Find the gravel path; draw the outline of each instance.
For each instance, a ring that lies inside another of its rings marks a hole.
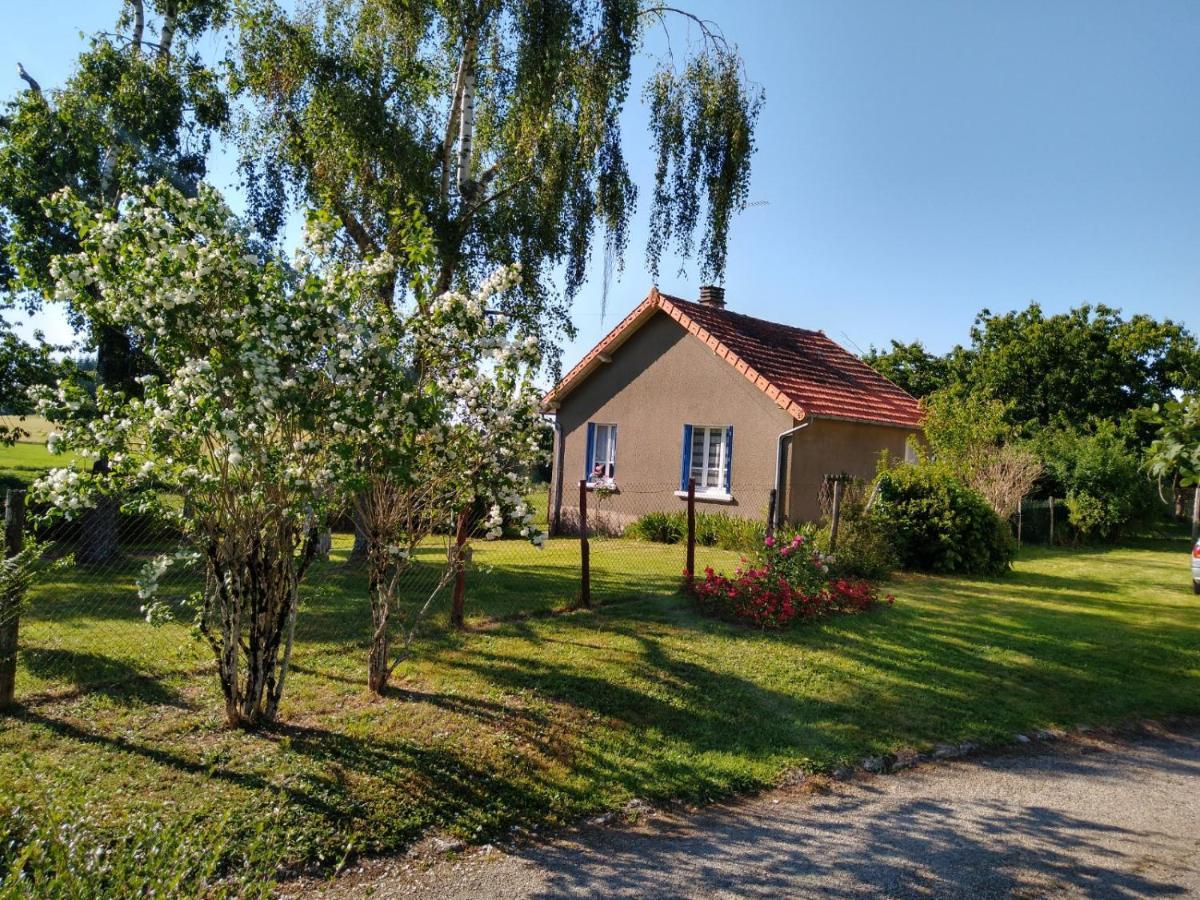
[[[1117,741],[1089,735],[1018,754],[934,764],[901,774],[776,790],[744,802],[686,814],[652,814],[636,825],[587,826],[547,843],[471,852],[429,864],[412,858],[372,862],[330,884],[310,885],[303,893],[325,897],[522,898],[577,897],[742,897],[795,896],[1080,897],[1200,896],[1200,732],[1188,729]]]

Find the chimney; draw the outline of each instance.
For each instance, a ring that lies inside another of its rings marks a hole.
[[[718,308],[724,308],[725,304],[725,291],[723,287],[712,285],[702,285],[699,290],[700,294],[699,304],[709,307]]]

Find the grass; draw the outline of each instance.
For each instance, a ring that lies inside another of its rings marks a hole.
[[[879,753],[970,738],[987,744],[1030,729],[1200,714],[1200,609],[1187,581],[1185,541],[1154,541],[1114,550],[1025,550],[1011,575],[994,580],[901,576],[892,585],[896,606],[769,635],[702,618],[675,591],[681,549],[616,540],[593,543],[597,598],[612,601],[594,611],[520,618],[516,612],[561,607],[573,598],[573,542],[556,540],[542,556],[504,545],[480,548],[470,596],[472,627],[465,634],[432,627],[388,698],[373,701],[364,691],[365,612],[354,574],[334,560],[306,595],[295,666],[278,728],[254,734],[223,729],[212,666],[179,629],[170,639],[190,657],[165,660],[129,600],[121,615],[107,602],[102,623],[68,601],[28,623],[17,688],[25,702],[0,733],[0,800],[24,811],[7,817],[9,835],[32,854],[28,868],[47,877],[33,892],[70,894],[76,869],[85,893],[131,893],[150,883],[187,893],[266,890],[270,876],[308,868],[329,869],[355,854],[396,852],[433,829],[484,842],[521,828],[561,825],[635,798],[705,801],[770,784],[791,768],[818,771]],[[100,630],[142,643],[119,651],[93,647]],[[99,584],[59,584],[54,595],[79,597]],[[728,565],[732,555],[706,550],[697,563]],[[112,871],[97,871],[89,855],[99,844]],[[93,673],[76,685],[64,679],[68,670]],[[13,850],[0,850],[0,864],[11,864]]]
[[[28,434],[15,444],[7,446],[0,445],[0,488],[14,488],[27,487],[31,482],[50,468],[66,466],[79,457],[69,454],[54,456],[45,447],[46,439],[52,428],[49,422],[40,416],[0,416],[0,424],[9,428],[19,427]]]

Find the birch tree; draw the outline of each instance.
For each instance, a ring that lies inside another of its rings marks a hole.
[[[678,54],[663,58],[646,88],[656,161],[647,262],[654,278],[666,247],[698,260],[702,278],[722,279],[730,220],[745,203],[761,91],[749,83],[737,52],[717,26],[679,8],[634,0],[571,0],[378,3],[361,0],[307,0],[291,13],[273,0],[247,0],[239,13],[239,85],[255,105],[244,131],[246,178],[262,225],[278,227],[291,198],[331,211],[347,252],[363,256],[387,250],[402,261],[401,211],[414,201],[434,232],[436,280],[431,296],[479,283],[498,266],[520,263],[523,275],[519,288],[500,301],[502,311],[543,335],[570,330],[569,304],[584,280],[596,228],[601,228],[607,270],[621,265],[638,192],[625,161],[621,115],[631,87],[632,61],[651,29],[667,29]],[[410,274],[401,267],[396,286],[404,287]]]

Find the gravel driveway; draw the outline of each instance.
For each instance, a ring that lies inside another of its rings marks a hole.
[[[780,789],[741,803],[685,814],[651,814],[635,825],[587,826],[547,843],[480,851],[430,864],[409,858],[368,863],[331,884],[309,885],[303,894],[342,897],[505,898],[594,897],[938,896],[943,897],[1043,896],[1068,897],[1200,896],[1200,732],[1189,728],[1119,741],[1088,735],[1017,754],[941,763],[896,775]]]

